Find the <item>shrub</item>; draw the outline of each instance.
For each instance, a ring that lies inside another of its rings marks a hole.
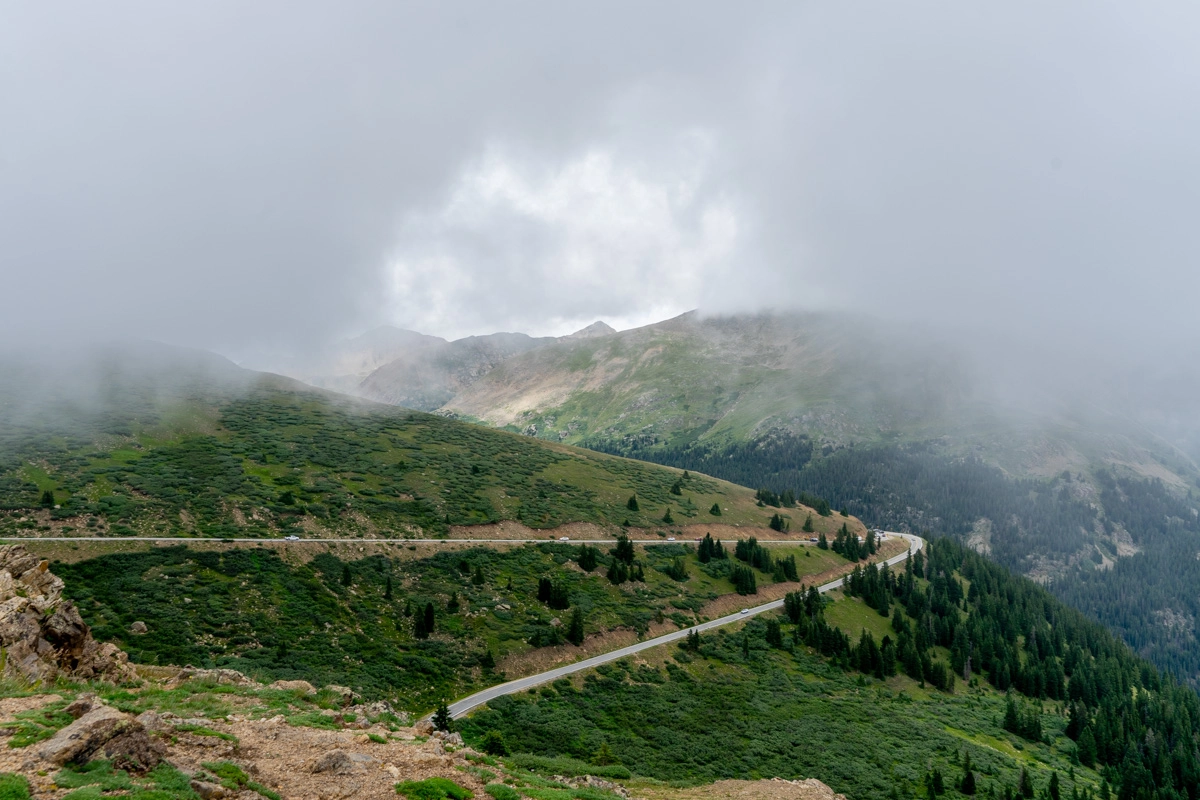
[[[14,774],[0,773],[0,800],[28,800],[30,796],[28,782],[23,776]]]
[[[486,785],[484,791],[495,800],[520,800],[522,796],[518,791],[506,785],[498,783],[494,783]]]
[[[406,781],[396,784],[395,788],[397,792],[411,800],[472,800],[473,792],[445,778],[434,777],[419,781]]]

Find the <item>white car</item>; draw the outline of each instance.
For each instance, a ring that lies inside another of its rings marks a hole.
[[[559,538],[559,541],[566,542],[570,540],[568,536],[564,536]]]
[[[672,536],[673,537],[668,537],[667,540],[668,542],[672,542],[676,541],[676,538]]]
[[[739,613],[744,615],[749,614],[750,610],[748,609],[742,609]]]
[[[290,535],[285,537],[286,542],[287,541],[299,541],[300,537],[294,535]]]

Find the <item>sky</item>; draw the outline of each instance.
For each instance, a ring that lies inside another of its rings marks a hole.
[[[1200,292],[1200,200],[1199,7],[1185,3],[771,3],[297,2],[113,3],[0,3],[0,341],[12,347],[135,336],[215,350],[233,357],[302,352],[385,323],[451,338],[503,330],[562,335],[600,318],[621,329],[697,309],[722,314],[761,309],[836,309],[1041,353],[1052,370],[1057,359],[1138,364],[1168,379],[1200,350],[1195,308]]]

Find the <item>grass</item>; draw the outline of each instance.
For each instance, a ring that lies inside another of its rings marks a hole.
[[[391,407],[337,401],[319,391],[280,386],[267,380],[234,391],[199,390],[162,401],[116,387],[112,407],[98,418],[67,408],[34,423],[0,425],[0,535],[15,535],[29,524],[61,532],[66,526],[81,534],[281,538],[284,534],[359,537],[445,536],[451,526],[515,520],[545,530],[570,522],[594,522],[614,528],[627,520],[635,526],[653,526],[669,506],[683,519],[717,502],[726,509],[725,523],[765,526],[769,517],[746,489],[695,474],[684,482],[684,497],[670,494],[683,472]],[[52,489],[61,508],[39,512],[41,491]],[[631,512],[625,504],[633,493],[639,497],[641,512]],[[205,417],[205,425],[188,424],[193,416]]]
[[[109,761],[101,759],[92,761],[82,766],[68,765],[54,775],[55,784],[61,788],[74,789],[64,797],[73,800],[94,800],[115,795],[140,800],[199,800],[199,796],[191,789],[189,777],[166,762],[160,764],[141,777],[132,776],[123,770],[115,770]],[[280,800],[276,797],[270,800]]]
[[[203,767],[211,773],[224,788],[235,791],[246,789],[257,793],[268,800],[281,800],[281,796],[276,792],[252,780],[248,774],[237,765],[228,761],[220,762],[204,762]]]
[[[23,776],[5,773],[0,773],[0,800],[28,800],[30,796],[28,782]]]
[[[435,777],[419,781],[406,781],[396,784],[397,793],[411,800],[469,800],[474,797],[473,792],[447,779]]]
[[[64,699],[50,703],[40,709],[18,712],[14,722],[1,726],[15,731],[8,739],[8,748],[22,748],[50,738],[59,730],[72,722],[73,718],[63,710],[70,701]]]
[[[876,642],[881,642],[884,636],[889,636],[895,639],[895,634],[890,627],[890,618],[883,617],[857,597],[845,597],[839,589],[829,595],[833,603],[826,611],[826,618],[828,622],[844,630],[850,637],[853,643],[857,643],[863,630],[870,631]]]

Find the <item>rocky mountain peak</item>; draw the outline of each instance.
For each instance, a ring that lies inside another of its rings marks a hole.
[[[597,321],[567,336],[560,337],[559,341],[593,338],[604,336],[616,333],[618,332],[603,321]]]

